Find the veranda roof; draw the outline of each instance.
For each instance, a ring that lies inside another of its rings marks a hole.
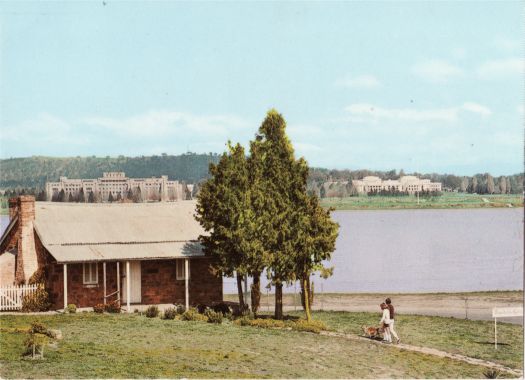
[[[94,204],[47,202],[35,202],[35,229],[44,246],[59,263],[94,261],[161,259],[203,256],[202,248],[196,239],[205,232],[194,218],[196,201],[181,201],[166,203],[161,202],[151,203],[114,203],[110,204],[102,203]]]

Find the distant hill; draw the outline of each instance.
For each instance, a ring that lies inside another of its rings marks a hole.
[[[60,176],[71,178],[100,178],[103,172],[122,171],[129,177],[148,177],[166,175],[171,179],[195,184],[208,177],[209,162],[218,162],[220,155],[215,153],[199,154],[190,152],[180,155],[172,155],[127,157],[123,156],[115,157],[67,157],[63,158],[35,156],[23,158],[0,159],[0,189],[5,190],[42,189],[47,181],[58,181]],[[475,193],[506,193],[521,194],[523,190],[524,175],[521,173],[507,176],[493,177],[488,173],[481,173],[469,177],[435,173],[409,173],[422,178],[428,178],[435,182],[441,182],[445,191],[455,191]],[[365,170],[333,170],[322,168],[311,168],[308,183],[308,189],[322,197],[343,197],[352,194],[351,179],[360,179],[368,175],[378,176],[382,179],[396,179],[406,174],[401,170],[379,171]]]
[[[171,179],[194,183],[208,176],[208,167],[210,162],[217,162],[219,157],[216,153],[205,154],[188,153],[180,155],[144,156],[134,157],[126,157],[122,156],[116,157],[71,157],[61,158],[36,156],[24,158],[14,158],[0,160],[0,188],[4,189],[27,188],[43,188],[47,181],[58,181],[60,176],[66,176],[70,178],[96,178],[101,177],[103,172],[116,171],[124,171],[128,177],[148,177],[166,175]]]

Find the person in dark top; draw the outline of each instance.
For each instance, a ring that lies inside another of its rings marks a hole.
[[[395,322],[395,318],[394,307],[391,302],[391,298],[387,298],[385,301],[390,312],[390,322],[389,326],[390,334],[396,339],[396,343],[400,343],[400,339],[398,335],[394,329]]]

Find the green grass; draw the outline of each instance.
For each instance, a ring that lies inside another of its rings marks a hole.
[[[320,201],[323,207],[332,207],[337,210],[396,209],[423,209],[434,208],[438,209],[459,208],[489,208],[508,207],[508,203],[514,207],[523,207],[523,196],[516,194],[499,195],[452,193],[442,193],[444,195],[427,198],[420,197],[419,204],[416,196],[401,196],[397,197],[377,196],[361,196],[341,198],[324,198]],[[488,202],[484,201],[484,197]]]
[[[511,368],[523,369],[523,326],[505,323],[498,323],[498,350],[494,350],[494,324],[490,321],[478,321],[441,317],[396,315],[395,329],[403,343],[434,348],[449,352],[500,363]],[[320,312],[314,312],[313,317],[324,322],[330,329],[348,333],[362,334],[361,325],[376,326],[380,318],[378,313]]]
[[[297,378],[408,378],[482,378],[485,368],[442,358],[399,350],[393,347],[302,332],[242,327],[231,324],[216,325],[200,322],[186,322],[175,320],[150,319],[136,314],[126,315],[99,315],[92,313],[79,313],[70,315],[16,316],[18,315],[0,316],[0,376],[7,378],[158,378],[189,377],[242,378],[246,377]],[[64,337],[55,349],[47,348],[44,360],[29,360],[22,358],[24,334],[12,332],[14,328],[26,328],[36,319],[49,327],[61,329]],[[345,316],[340,313],[315,313],[318,317],[341,329],[349,328],[372,316],[358,314]],[[406,320],[400,319],[400,332],[405,333]],[[445,329],[442,334],[449,335]]]

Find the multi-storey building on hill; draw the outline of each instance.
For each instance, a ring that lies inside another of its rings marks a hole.
[[[367,176],[360,180],[353,180],[352,183],[358,193],[362,194],[371,192],[390,191],[408,192],[410,194],[425,191],[442,191],[442,184],[438,182],[432,182],[428,179],[420,179],[414,176],[404,176],[397,180],[382,180],[378,177],[374,176]]]
[[[61,176],[58,182],[46,182],[46,197],[48,201],[57,199],[62,191],[64,191],[65,202],[71,198],[77,200],[82,197],[86,203],[90,200],[98,202],[104,202],[110,200],[130,199],[136,202],[149,201],[168,201],[183,200],[187,199],[187,188],[186,184],[176,181],[172,181],[168,180],[168,176],[162,176],[159,178],[130,178],[126,177],[124,172],[104,172],[102,178],[94,179],[70,179]]]

